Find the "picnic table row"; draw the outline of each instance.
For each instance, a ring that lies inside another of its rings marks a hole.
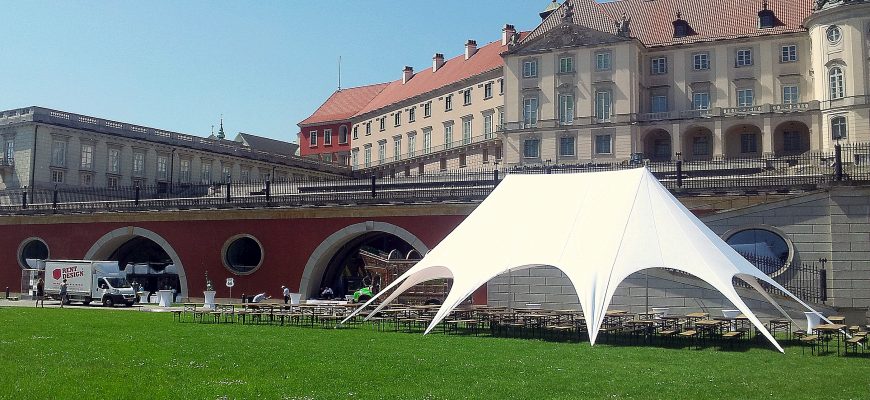
[[[748,339],[757,335],[747,317],[741,314],[733,317],[711,316],[705,312],[671,315],[653,312],[631,313],[621,310],[608,310],[599,333],[599,341],[606,343],[614,341],[661,340],[669,344],[681,340],[692,346],[699,346],[711,342],[738,344],[738,339]],[[589,333],[582,311],[573,309],[553,310],[534,308],[511,308],[480,305],[462,305],[453,310],[438,326],[438,330],[445,333],[467,333],[476,335],[487,332],[494,336],[544,337],[581,340]],[[360,305],[341,303],[296,304],[217,304],[212,308],[206,308],[199,304],[184,304],[182,308],[173,311],[179,321],[222,323],[236,322],[241,323],[336,327]],[[850,349],[863,352],[866,344],[866,331],[844,325],[839,317],[829,317],[833,324],[819,325],[810,333],[800,330],[792,331],[792,322],[785,319],[771,319],[765,325],[772,334],[794,340],[811,348],[813,352],[836,342],[838,354],[841,342],[846,346],[846,353]],[[370,316],[371,310],[365,310],[347,322],[348,325],[360,325],[367,316],[368,322],[374,329],[410,332],[426,330],[441,305],[391,305]]]

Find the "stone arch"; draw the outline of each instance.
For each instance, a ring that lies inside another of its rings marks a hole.
[[[786,121],[776,126],[773,139],[774,151],[775,155],[779,156],[800,154],[810,150],[810,129],[805,123],[798,121]]]
[[[757,158],[762,156],[762,150],[763,135],[760,128],[753,124],[739,124],[729,127],[724,136],[724,155],[728,158]]]
[[[128,241],[138,236],[146,238],[154,242],[162,248],[171,259],[177,270],[181,289],[179,296],[183,298],[188,297],[188,286],[186,277],[186,273],[180,258],[171,245],[163,238],[155,232],[139,227],[130,226],[116,229],[105,234],[92,245],[85,255],[83,259],[92,260],[101,260],[110,256],[115,250]]]
[[[691,126],[682,135],[681,151],[682,159],[688,161],[704,161],[713,159],[714,145],[714,134],[709,128],[702,126]]]
[[[401,227],[387,223],[375,221],[366,221],[366,222],[350,225],[334,233],[322,241],[312,253],[305,266],[299,286],[299,291],[305,299],[319,293],[318,280],[326,271],[329,262],[337,251],[352,239],[364,234],[374,232],[382,232],[392,234],[408,243],[415,250],[421,254],[426,254],[429,249],[423,242],[414,235]]]
[[[670,161],[673,155],[673,150],[671,134],[667,130],[658,128],[648,131],[642,135],[642,139],[644,158],[650,159],[652,161]]]

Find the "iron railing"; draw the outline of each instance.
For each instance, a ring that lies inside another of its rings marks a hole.
[[[787,263],[775,258],[759,256],[753,253],[744,253],[739,253],[760,270],[764,272],[790,292],[799,298],[807,302],[819,304],[827,301],[826,286],[826,271],[824,267],[824,263],[820,266],[815,263]],[[767,283],[759,281],[762,287],[769,293],[785,297],[785,293]],[[752,287],[740,278],[734,278],[735,285],[746,288]]]
[[[261,181],[198,183],[162,182],[150,185],[118,187],[40,186],[29,188],[0,191],[0,214],[15,214],[194,208],[281,207],[404,202],[480,201],[488,195],[502,177],[509,174],[570,173],[622,170],[644,166],[667,188],[677,193],[727,193],[780,192],[813,190],[837,181],[870,182],[870,144],[851,144],[837,147],[834,152],[809,152],[797,155],[739,159],[726,158],[705,160],[649,162],[638,159],[634,161],[506,167],[465,168],[434,173],[412,174],[417,169],[410,169],[397,173],[375,171],[380,175],[355,178],[295,179],[275,181]]]

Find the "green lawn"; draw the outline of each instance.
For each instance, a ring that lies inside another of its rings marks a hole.
[[[194,399],[237,398],[290,399],[490,399],[570,399],[593,398],[624,399],[870,399],[870,358],[802,355],[800,348],[789,347],[784,355],[763,344],[746,351],[671,349],[647,346],[608,346],[535,340],[434,334],[379,332],[370,328],[330,329],[260,325],[177,323],[169,313],[70,309],[0,308],[0,399]]]

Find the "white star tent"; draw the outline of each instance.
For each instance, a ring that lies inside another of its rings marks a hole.
[[[644,168],[612,172],[542,175],[510,175],[452,232],[413,267],[357,310],[346,321],[383,295],[388,294],[371,316],[412,286],[432,279],[453,278],[453,285],[445,301],[426,330],[430,331],[477,288],[501,273],[538,266],[550,266],[561,269],[576,289],[589,331],[590,342],[594,345],[609,305],[619,284],[631,274],[649,268],[671,268],[694,275],[717,289],[738,309],[782,352],[781,347],[738,295],[732,283],[735,276],[750,284],[787,317],[786,313],[763,289],[760,280],[780,290],[811,311],[811,308],[741,256],[707,227],[687,209]]]

